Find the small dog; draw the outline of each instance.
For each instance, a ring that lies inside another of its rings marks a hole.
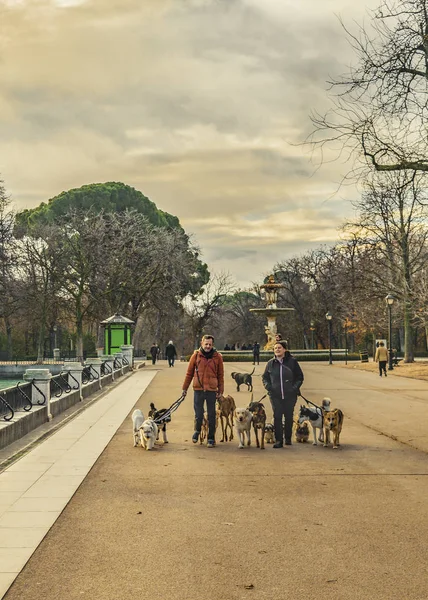
[[[316,430],[318,429],[320,433],[319,434],[318,441],[324,442],[324,432],[323,430],[324,414],[322,409],[315,407],[308,407],[301,405],[299,415],[298,422],[301,426],[305,421],[309,421],[309,422],[312,427],[314,440],[312,445],[317,445],[317,438]]]
[[[327,397],[322,400],[322,409],[326,412],[331,410],[331,402],[330,398],[327,398]]]
[[[248,409],[252,415],[252,422],[255,436],[256,440],[256,446],[261,449],[265,449],[264,443],[265,439],[266,418],[266,414],[264,406],[261,402],[251,402]],[[261,430],[261,439],[259,443],[259,438],[258,434]]]
[[[296,424],[295,436],[296,442],[303,443],[307,442],[309,439],[309,425],[308,421],[304,421],[301,425],[298,421]]]
[[[133,430],[133,446],[136,447],[140,444],[141,440],[140,439],[140,428],[143,423],[145,419],[144,415],[140,409],[135,409],[132,414]]]
[[[163,441],[164,445],[168,443],[167,432],[167,423],[171,422],[171,416],[164,416],[168,409],[156,409],[154,403],[150,403],[150,410],[148,414],[148,417],[156,420],[158,427],[158,432],[156,440],[160,439],[159,438],[160,431],[162,431]]]
[[[333,449],[337,449],[340,445],[339,438],[342,428],[344,417],[343,412],[339,409],[334,409],[324,413],[324,430],[325,436],[324,447],[328,447],[330,440],[330,432],[334,433],[333,434]]]
[[[246,408],[236,408],[235,413],[235,426],[238,434],[239,442],[239,449],[244,448],[245,434],[247,435],[247,445],[250,446],[251,444],[251,429],[252,415],[250,411]]]
[[[206,439],[207,439],[209,426],[208,425],[208,417],[207,413],[204,413],[204,414],[201,427],[200,438],[200,444],[203,444]]]
[[[158,427],[153,419],[146,419],[140,427],[139,430],[140,435],[141,445],[145,450],[153,450],[155,442],[158,436]]]
[[[228,441],[227,431],[229,428],[230,432],[229,440],[232,441],[233,439],[233,428],[234,424],[233,420],[234,414],[236,407],[234,399],[229,395],[227,396],[220,396],[217,400],[218,410],[217,414],[220,420],[221,425],[222,429],[222,437],[221,442]]]
[[[265,426],[265,443],[275,443],[274,427],[272,423],[267,423]]]
[[[237,390],[239,393],[240,389],[240,385],[246,384],[248,388],[248,391],[252,392],[253,391],[252,380],[252,376],[255,370],[255,366],[253,370],[251,373],[244,373],[232,372],[231,375],[233,379],[234,379],[237,385]]]

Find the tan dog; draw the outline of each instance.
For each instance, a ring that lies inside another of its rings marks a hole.
[[[330,432],[334,433],[333,434],[333,449],[338,448],[340,444],[339,442],[339,438],[342,428],[344,417],[343,412],[339,409],[334,409],[324,413],[324,447],[328,447],[330,440]]]
[[[208,433],[208,417],[207,413],[204,413],[204,414],[201,427],[200,438],[200,444],[204,443],[207,437]]]
[[[247,445],[250,446],[251,444],[251,429],[252,415],[250,411],[246,408],[236,408],[235,413],[235,426],[238,434],[239,440],[239,449],[244,448],[245,438],[245,433],[247,436]]]
[[[228,441],[228,437],[227,432],[229,428],[230,431],[229,440],[232,441],[233,439],[234,412],[236,408],[234,398],[229,395],[225,396],[222,395],[217,399],[218,409],[217,413],[220,420],[221,425],[222,429],[222,437],[221,442]]]

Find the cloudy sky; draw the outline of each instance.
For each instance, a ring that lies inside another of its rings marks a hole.
[[[94,182],[121,181],[142,191],[162,209],[178,216],[187,232],[192,233],[212,271],[228,270],[242,287],[260,279],[276,262],[335,239],[341,220],[352,212],[348,201],[356,192],[351,186],[334,193],[347,167],[339,161],[317,168],[308,151],[297,145],[311,131],[309,112],[329,108],[325,81],[345,71],[353,56],[339,24],[337,14],[350,24],[363,19],[367,8],[375,8],[377,0],[233,0],[0,0],[0,173],[17,209],[33,207],[67,189]]]

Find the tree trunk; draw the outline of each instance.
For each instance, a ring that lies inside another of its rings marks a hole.
[[[410,363],[414,362],[413,329],[411,325],[411,313],[410,306],[407,300],[404,304],[404,363]]]
[[[44,345],[45,329],[44,322],[41,322],[38,336],[37,347],[37,364],[43,364],[44,354]]]
[[[12,335],[12,326],[8,318],[5,318],[5,325],[7,337],[7,357],[10,361],[13,357]]]
[[[131,342],[135,349],[136,357],[140,355],[142,348],[143,323],[143,319],[142,315],[137,315],[135,322],[135,327]]]

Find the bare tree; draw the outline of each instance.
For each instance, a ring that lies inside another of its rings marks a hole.
[[[56,239],[57,227],[50,225],[42,225],[36,227],[31,237],[26,236],[18,243],[17,262],[19,277],[20,288],[22,292],[23,305],[22,310],[37,332],[37,363],[43,363],[46,332],[49,327],[57,323],[59,311],[62,271],[60,267],[54,244],[48,243],[52,237]]]
[[[428,0],[382,0],[378,9],[372,12],[371,30],[361,25],[356,33],[352,33],[343,25],[356,56],[356,64],[349,73],[332,82],[334,108],[324,115],[316,114],[311,117],[316,128],[311,139],[319,147],[331,143],[363,159],[363,163],[379,171],[428,171],[427,139],[428,125]]]
[[[360,200],[354,203],[359,213],[357,221],[348,224],[348,228],[359,234],[362,244],[372,249],[373,259],[368,265],[364,276],[365,280],[371,279],[370,289],[376,297],[381,298],[391,291],[400,301],[403,309],[405,362],[413,362],[413,339],[412,323],[414,312],[415,291],[414,286],[416,277],[425,266],[428,255],[427,243],[428,235],[428,197],[426,191],[421,185],[421,175],[414,174],[399,173],[383,174],[382,179],[370,184]]]
[[[209,324],[212,328],[216,326],[216,320],[221,313],[221,310],[227,301],[228,297],[235,292],[235,286],[229,273],[223,273],[214,274],[209,281],[204,287],[200,295],[196,297],[186,299],[184,303],[184,310],[191,324],[193,337],[196,347],[200,340],[204,330]]]

